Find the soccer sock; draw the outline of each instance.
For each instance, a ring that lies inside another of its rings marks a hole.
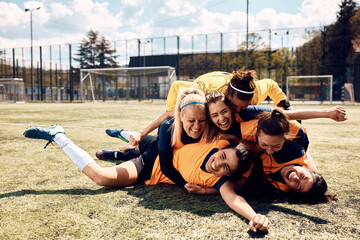
[[[124,130],[120,132],[120,135],[125,139],[129,141],[130,141],[130,136],[135,132],[125,131]]]
[[[115,155],[115,159],[119,160],[123,160],[126,161],[131,159],[136,158],[140,156],[140,152],[138,150],[134,149],[131,149],[133,150],[129,150],[124,152],[119,151],[115,152],[114,157]]]
[[[86,152],[73,143],[70,139],[67,138],[65,134],[59,133],[55,135],[54,140],[60,147],[70,158],[78,168],[81,171],[88,165],[95,162],[93,158]]]

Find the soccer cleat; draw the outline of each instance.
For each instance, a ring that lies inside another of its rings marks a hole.
[[[125,142],[127,143],[129,142],[128,140],[121,136],[121,131],[122,133],[123,129],[106,129],[107,136],[108,135],[112,137],[119,138]]]
[[[56,124],[57,125],[53,125],[49,128],[35,127],[29,127],[28,130],[27,128],[23,134],[26,138],[39,139],[48,140],[49,142],[45,145],[44,149],[45,148],[52,142],[54,138],[57,133],[61,133],[65,134],[65,130],[61,126]]]

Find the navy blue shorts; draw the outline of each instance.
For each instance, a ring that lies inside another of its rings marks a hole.
[[[150,179],[151,177],[153,167],[156,159],[158,155],[158,140],[156,136],[148,135],[140,142],[139,146],[140,156],[134,159],[129,160],[131,161],[135,164],[138,174],[138,178],[137,182],[143,182]]]

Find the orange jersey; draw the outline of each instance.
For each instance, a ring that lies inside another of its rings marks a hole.
[[[285,192],[291,191],[286,184],[275,180],[271,178],[273,174],[280,170],[284,167],[288,165],[294,165],[292,164],[308,167],[308,164],[306,158],[306,150],[308,146],[308,140],[307,136],[306,131],[297,121],[290,121],[290,127],[288,139],[284,144],[281,150],[271,155],[264,153],[260,155],[261,161],[262,159],[263,170],[266,176],[272,185]],[[246,122],[240,123],[242,139],[248,141],[257,142],[256,134],[258,121],[257,119]],[[251,173],[249,171],[243,175],[243,178],[247,179]]]
[[[174,151],[173,159],[173,163],[174,167],[178,170],[186,182],[197,184],[208,187],[214,186],[221,178],[221,177],[205,171],[201,169],[202,163],[203,165],[205,159],[213,149],[217,148],[220,149],[225,147],[229,145],[229,142],[225,140],[216,140],[211,144],[207,144],[202,139],[199,143],[187,144],[181,148]],[[158,183],[163,183],[174,184],[171,180],[166,177],[161,171],[159,160],[158,156],[153,166],[152,175],[150,180],[145,181],[145,184],[150,185],[154,185]]]
[[[268,155],[264,153],[260,157],[262,161],[263,169],[265,175],[271,184],[275,187],[285,192],[289,192],[290,190],[286,184],[285,183],[274,180],[271,178],[271,174],[273,174],[280,170],[284,167],[288,165],[299,165],[303,166],[307,168],[309,166],[308,165],[305,152],[302,148],[298,143],[293,143],[293,146],[288,150],[292,152],[291,153],[287,162],[278,162],[274,159],[274,155]]]

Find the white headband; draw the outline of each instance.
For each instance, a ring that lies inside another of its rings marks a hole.
[[[231,83],[230,81],[229,85],[235,90],[241,93],[248,94],[252,94],[255,92],[253,91],[244,91],[234,87]]]

